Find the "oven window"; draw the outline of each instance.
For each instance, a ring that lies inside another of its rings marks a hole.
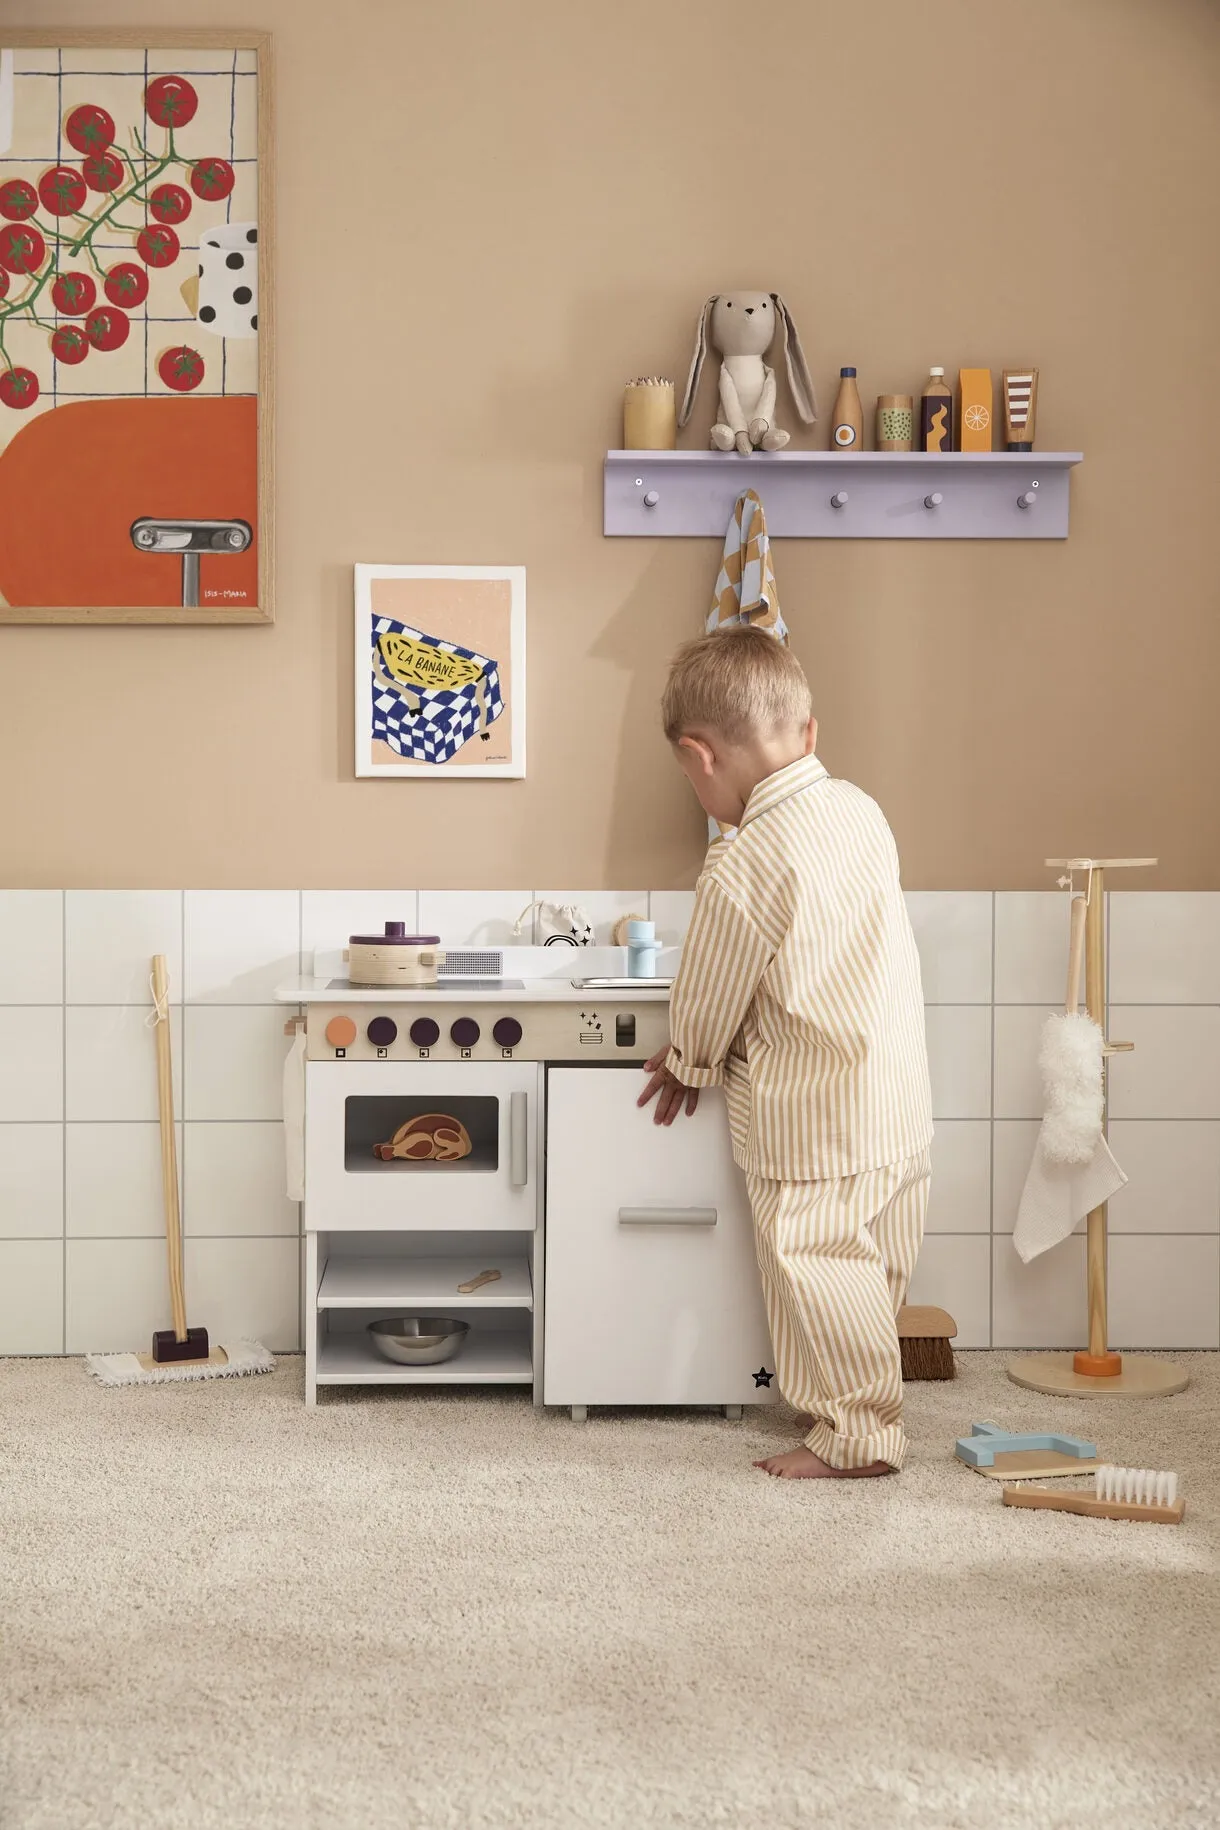
[[[448,1096],[437,1094],[413,1096],[353,1096],[345,1099],[345,1167],[348,1172],[388,1175],[399,1174],[497,1172],[499,1165],[500,1100],[494,1096]]]

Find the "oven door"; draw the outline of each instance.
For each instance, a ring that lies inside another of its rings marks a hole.
[[[306,1069],[306,1226],[311,1230],[353,1228],[363,1230],[534,1230],[538,1213],[538,1126],[541,1071],[537,1063],[483,1064],[309,1062]],[[469,1154],[450,1160],[416,1160],[378,1155],[411,1120],[427,1115],[448,1116],[470,1141]]]

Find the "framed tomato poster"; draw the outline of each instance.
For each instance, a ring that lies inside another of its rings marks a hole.
[[[272,620],[270,280],[267,252],[271,237],[269,41],[265,34],[239,31],[13,30],[0,26],[0,623],[264,623]]]
[[[499,777],[518,778],[525,776],[526,664],[524,568],[360,564],[355,567],[355,772],[357,776],[445,778]]]

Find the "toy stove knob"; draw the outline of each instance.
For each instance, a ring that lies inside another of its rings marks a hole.
[[[345,1048],[354,1043],[357,1033],[356,1025],[349,1016],[339,1015],[330,1019],[326,1026],[325,1035],[328,1042],[335,1048]]]
[[[369,1041],[379,1047],[387,1047],[395,1041],[398,1033],[397,1025],[390,1017],[382,1015],[373,1018],[368,1024],[366,1033]]]
[[[438,1041],[440,1033],[438,1024],[431,1018],[417,1018],[412,1024],[409,1032],[412,1043],[419,1048],[430,1048]]]
[[[479,1041],[481,1032],[479,1024],[473,1018],[459,1018],[451,1025],[450,1036],[454,1044],[460,1048],[471,1048]]]
[[[501,1048],[513,1049],[521,1043],[523,1031],[519,1021],[511,1017],[503,1017],[494,1024],[492,1033],[495,1041]]]

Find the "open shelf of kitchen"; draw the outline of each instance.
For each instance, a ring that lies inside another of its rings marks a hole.
[[[404,1366],[385,1360],[363,1334],[324,1335],[318,1345],[317,1384],[359,1384],[507,1384],[532,1385],[533,1373],[529,1331],[525,1329],[478,1334],[473,1328],[467,1346],[452,1360],[430,1365]]]
[[[723,538],[736,499],[743,490],[753,489],[763,502],[770,536],[781,538],[950,539],[1064,539],[1068,534],[1070,472],[1082,459],[1081,452],[971,453],[788,451],[750,455],[705,451],[608,451],[604,467],[604,532],[607,536]]]
[[[460,1255],[415,1258],[405,1254],[340,1257],[333,1244],[317,1293],[317,1309],[377,1309],[384,1314],[430,1311],[446,1313],[451,1310],[533,1308],[533,1293],[529,1265],[525,1253],[510,1257],[501,1251],[493,1257]],[[469,1293],[459,1293],[457,1286],[474,1278],[485,1268],[499,1268],[502,1277]]]

